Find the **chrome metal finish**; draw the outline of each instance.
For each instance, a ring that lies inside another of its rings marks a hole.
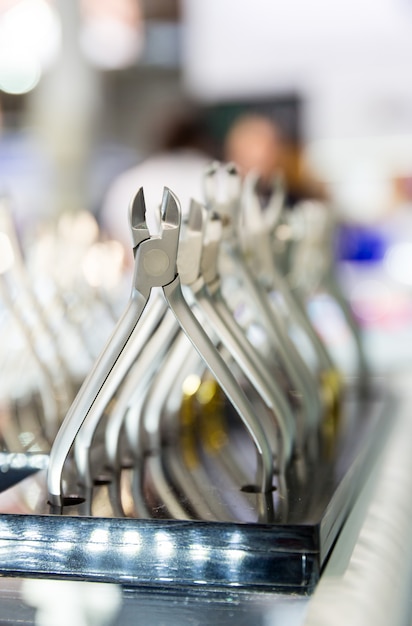
[[[123,354],[132,338],[138,322],[143,313],[153,288],[162,287],[167,301],[185,332],[189,332],[191,340],[212,371],[219,376],[219,380],[250,432],[260,456],[258,464],[258,489],[264,492],[271,491],[273,462],[272,455],[259,420],[253,415],[253,410],[229,369],[216,351],[211,341],[191,312],[183,297],[177,278],[177,256],[180,226],[180,215],[177,201],[169,190],[165,190],[163,198],[161,232],[159,237],[150,237],[146,224],[143,190],[139,190],[131,204],[130,221],[135,249],[135,267],[132,292],[125,312],[119,321],[109,341],[79,392],[57,436],[52,450],[48,478],[50,501],[54,506],[62,507],[61,483],[64,464],[76,437],[103,389],[104,396],[89,420],[86,434],[77,450],[77,461],[81,462],[85,481],[90,488],[91,477],[87,475],[87,453],[103,407],[115,391],[114,382],[118,384],[119,372],[123,374],[132,360],[128,355],[125,360]],[[123,418],[117,414],[116,424],[120,426]]]
[[[177,200],[170,190],[165,189],[161,209],[162,216],[160,236],[150,237],[146,224],[143,191],[139,190],[130,207],[130,222],[132,230],[133,240],[138,242],[135,251],[135,267],[131,295],[126,309],[116,326],[106,346],[83,384],[70,409],[55,439],[51,453],[48,480],[50,502],[55,506],[61,507],[63,503],[61,492],[61,480],[64,464],[74,440],[82,425],[102,386],[111,373],[115,364],[120,357],[136,326],[146,305],[153,287],[161,286],[172,280],[176,274],[176,261],[180,227],[180,213]]]
[[[120,431],[124,425],[130,450],[136,457],[140,458],[137,452],[140,440],[140,416],[138,411],[132,407],[142,406],[152,379],[156,374],[179,331],[179,327],[173,315],[168,310],[156,330],[146,344],[135,363],[125,384],[118,396],[116,405],[110,415],[106,426],[105,437],[105,446],[108,464],[111,468],[119,469],[121,463],[119,445]]]
[[[283,473],[286,462],[290,459],[295,439],[295,419],[291,409],[275,379],[270,379],[263,365],[256,355],[252,346],[234,320],[222,297],[220,287],[220,278],[218,272],[218,249],[221,237],[220,219],[213,216],[208,220],[207,213],[199,204],[192,202],[191,213],[199,215],[196,221],[197,230],[189,230],[188,237],[200,230],[203,234],[203,241],[194,238],[191,247],[200,247],[201,255],[193,255],[200,260],[198,267],[193,266],[193,280],[188,284],[192,291],[198,307],[222,343],[240,367],[247,378],[260,395],[271,413],[272,420],[266,420],[265,427],[272,451],[278,458],[278,470]],[[262,424],[265,416],[261,415]],[[279,431],[274,428],[275,424]]]
[[[270,334],[278,350],[288,376],[300,394],[304,421],[303,427],[304,431],[318,428],[323,412],[315,378],[300,355],[296,346],[290,338],[285,320],[268,296],[268,290],[275,285],[286,303],[285,293],[288,289],[275,265],[271,241],[272,232],[276,229],[282,210],[282,200],[284,193],[282,186],[276,185],[263,215],[256,192],[257,178],[249,175],[246,180],[240,204],[239,231],[237,240],[231,242],[230,252],[235,255],[236,261],[241,263],[243,279],[252,295],[264,322],[265,330]],[[287,312],[291,319],[299,315],[296,303],[289,298],[287,302]],[[266,227],[269,221],[270,228]]]
[[[161,585],[167,589],[183,586],[209,589],[235,586],[242,589],[268,591],[278,590],[305,593],[312,591],[320,576],[320,572],[365,479],[375,468],[377,454],[386,439],[393,420],[386,419],[388,414],[396,415],[396,404],[393,399],[379,395],[378,381],[373,399],[360,400],[356,393],[347,397],[344,429],[337,440],[333,456],[325,454],[309,466],[307,480],[301,485],[294,468],[290,467],[287,479],[289,506],[285,517],[265,524],[248,521],[242,523],[156,519],[142,520],[128,518],[78,517],[76,506],[65,506],[64,515],[47,515],[47,492],[44,472],[39,471],[0,495],[0,511],[4,511],[13,493],[13,501],[20,514],[0,514],[0,555],[3,575],[31,576],[114,582],[132,586]],[[243,513],[258,509],[262,494],[244,493],[245,500]],[[219,493],[228,504],[232,501],[232,495],[224,490]],[[212,495],[215,499],[220,489],[218,481]],[[245,444],[251,441],[244,432]]]
[[[248,431],[255,445],[258,455],[258,463],[256,481],[259,490],[263,493],[269,492],[272,488],[273,456],[265,433],[248,400],[240,388],[230,369],[219,355],[210,339],[192,312],[183,295],[181,288],[179,275],[175,280],[163,288],[167,300],[180,325],[202,357],[210,370],[219,382],[227,396],[235,408]]]
[[[142,419],[139,425],[141,431],[140,440],[140,451],[136,454],[143,462],[143,455],[147,454],[147,465],[151,475],[156,493],[172,517],[178,519],[191,519],[191,516],[179,500],[173,487],[173,481],[167,476],[161,456],[163,446],[161,424],[163,407],[168,396],[171,392],[174,383],[179,384],[179,373],[189,355],[187,347],[191,348],[191,344],[187,344],[187,338],[180,332],[162,366],[150,385],[142,411]],[[192,501],[193,493],[189,491],[184,494]],[[144,494],[139,494],[138,501],[142,498]],[[140,483],[136,483],[136,488],[140,487]],[[136,494],[136,490],[132,493]]]
[[[219,214],[226,225],[224,229],[225,249],[233,260],[232,268],[237,275],[242,288],[245,292],[245,299],[252,302],[252,306],[263,322],[265,332],[281,360],[293,388],[290,390],[295,400],[299,398],[303,415],[297,419],[297,440],[293,437],[293,442],[301,455],[304,448],[307,431],[312,431],[312,439],[314,441],[322,413],[320,401],[314,381],[290,339],[283,324],[271,305],[265,292],[252,275],[239,248],[239,240],[246,238],[246,234],[239,232],[238,224],[245,212],[241,213],[240,179],[235,167],[231,165],[220,169],[216,163],[206,175],[209,207]],[[254,246],[259,250],[259,254],[266,253],[264,260],[271,273],[273,261],[265,231],[262,226],[258,240],[254,240]],[[226,203],[216,199],[216,178],[219,173],[226,176],[225,181],[229,188]],[[279,214],[282,192],[278,197],[276,193],[271,205],[274,213]],[[287,408],[283,407],[283,413],[287,416]],[[256,232],[256,227],[261,221],[253,224]],[[252,203],[252,210],[256,203]],[[253,223],[253,216],[249,222]],[[211,185],[214,179],[215,186]]]
[[[187,377],[195,375],[197,371],[203,372],[205,367],[203,362],[184,333],[180,333],[167,358],[167,362],[154,380],[147,398],[143,421],[144,437],[149,454],[146,465],[151,476],[156,494],[165,505],[167,510],[177,519],[190,519],[191,515],[185,509],[182,517],[173,513],[179,503],[175,488],[175,483],[184,495],[195,514],[195,519],[224,519],[213,513],[209,505],[208,499],[202,496],[207,490],[200,491],[192,477],[193,465],[183,468],[184,462],[182,458],[190,454],[192,461],[197,453],[194,447],[189,451],[175,445],[173,441],[180,438],[181,423],[180,423],[184,392],[184,384]],[[168,447],[174,450],[173,456],[177,458],[177,463],[173,465],[176,471],[176,465],[182,468],[178,479],[175,473],[167,471],[163,457]],[[171,411],[176,415],[169,415],[167,406],[169,397],[175,393],[179,409]],[[169,425],[170,433],[168,442],[168,436],[165,432],[168,425],[164,424],[168,417],[174,420]]]
[[[333,245],[333,232],[335,225],[335,220],[332,208],[323,203],[314,201],[305,201],[298,204],[296,208],[296,218],[300,220],[301,224],[302,235],[291,242],[293,252],[290,256],[289,279],[290,287],[304,298],[311,295],[317,290],[324,291],[332,297],[342,313],[345,321],[354,341],[357,357],[358,373],[361,384],[367,384],[367,378],[370,370],[365,354],[359,329],[352,312],[335,276],[335,267]]]
[[[110,373],[101,387],[93,403],[75,440],[75,457],[80,479],[85,486],[93,487],[93,480],[90,470],[90,451],[95,433],[105,410],[113,396],[125,377],[129,373],[126,391],[122,393],[122,401],[119,397],[116,403],[115,414],[126,410],[130,397],[130,387],[137,385],[131,370],[134,362],[139,356],[165,312],[166,307],[163,299],[159,296],[151,299],[143,313],[140,326],[136,327],[125,346],[121,355],[114,365]],[[113,436],[111,432],[107,439],[113,442]],[[110,415],[110,423],[116,420],[112,414]],[[124,399],[126,395],[126,407]]]

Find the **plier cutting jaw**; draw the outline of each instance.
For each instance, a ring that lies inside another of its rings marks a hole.
[[[142,187],[131,202],[129,215],[132,235],[135,265],[131,294],[127,308],[117,324],[108,343],[85,380],[67,414],[54,442],[50,455],[47,483],[50,504],[61,509],[64,504],[64,498],[62,492],[62,476],[64,464],[74,441],[101,389],[111,374],[134,330],[143,312],[150,297],[151,290],[156,287],[163,287],[174,281],[177,275],[177,255],[180,231],[180,208],[177,198],[168,188],[164,188],[161,210],[160,231],[159,235],[151,235],[146,223],[146,208]]]
[[[181,217],[177,198],[168,188],[164,189],[161,212],[160,234],[156,236],[151,236],[146,223],[146,209],[143,191],[141,187],[130,205],[130,223],[134,248],[135,268],[131,297],[142,296],[147,303],[152,288],[164,286],[173,281],[177,274],[177,267],[176,263],[179,241]]]

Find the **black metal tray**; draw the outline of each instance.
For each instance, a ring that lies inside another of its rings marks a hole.
[[[128,586],[158,586],[220,588],[307,593],[312,591],[367,475],[373,471],[378,452],[384,443],[395,407],[395,399],[385,391],[379,381],[375,381],[368,396],[359,395],[352,389],[346,394],[340,431],[332,454],[323,455],[319,460],[308,464],[303,481],[298,466],[292,465],[287,477],[287,506],[279,516],[276,492],[262,503],[262,496],[254,493],[244,494],[252,510],[269,510],[267,523],[257,521],[221,522],[196,520],[142,519],[81,515],[81,507],[68,507],[62,516],[51,514],[47,502],[45,483],[47,455],[7,455],[3,455],[2,469],[5,480],[8,469],[14,472],[14,485],[0,492],[0,567],[2,576],[33,576],[121,583]]]

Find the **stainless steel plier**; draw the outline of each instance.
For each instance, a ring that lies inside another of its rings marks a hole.
[[[47,481],[49,502],[52,506],[61,508],[64,504],[62,493],[62,476],[64,464],[77,435],[99,393],[122,354],[149,300],[152,289],[156,287],[161,288],[174,281],[177,274],[176,262],[179,240],[181,218],[178,200],[168,187],[164,189],[161,207],[160,232],[156,235],[151,235],[146,223],[146,210],[143,191],[141,187],[130,204],[129,215],[135,261],[131,294],[125,311],[121,317],[104,349],[86,378],[67,414],[55,440],[51,451]]]

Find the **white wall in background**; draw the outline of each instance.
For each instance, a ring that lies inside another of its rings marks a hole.
[[[304,103],[303,133],[311,161],[331,187],[337,205],[342,212],[368,220],[385,211],[391,194],[391,179],[394,174],[412,172],[412,0],[253,0],[184,0],[185,41],[184,46],[184,70],[187,89],[199,98],[208,101],[265,96],[294,92],[300,94]]]
[[[185,39],[184,60],[186,85],[191,92],[206,100],[227,99],[242,96],[267,95],[291,91],[299,92],[308,101],[306,131],[308,138],[386,131],[392,132],[404,124],[411,124],[412,118],[408,104],[412,104],[412,82],[409,77],[412,58],[412,2],[407,0],[255,0],[184,0]]]

